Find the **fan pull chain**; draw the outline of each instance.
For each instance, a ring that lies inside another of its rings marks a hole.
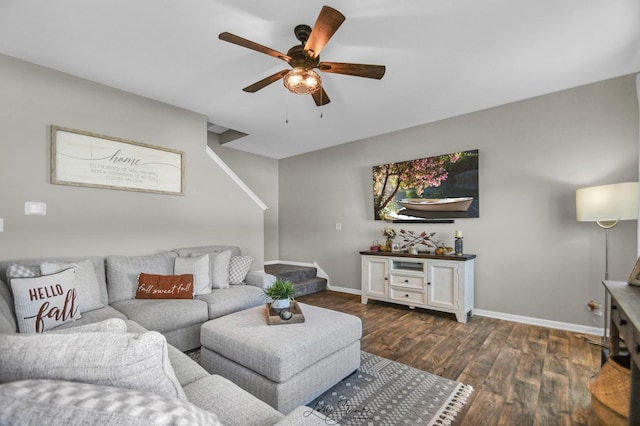
[[[289,109],[288,111],[289,103],[289,94],[287,90],[286,99],[285,116],[285,123],[288,124],[289,122],[288,115]]]
[[[323,94],[324,92],[322,88],[319,89],[321,90],[320,97],[321,102],[320,109],[320,118],[323,118],[323,111],[324,107],[323,98]]]

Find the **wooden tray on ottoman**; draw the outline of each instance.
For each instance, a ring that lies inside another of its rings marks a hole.
[[[267,318],[267,324],[270,325],[300,323],[304,322],[305,318],[298,303],[292,300],[289,310],[294,314],[289,320],[283,320],[279,315],[277,311],[271,308],[271,304],[266,304]]]

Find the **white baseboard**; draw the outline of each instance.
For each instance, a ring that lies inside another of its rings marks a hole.
[[[601,336],[603,335],[603,329],[601,328],[582,325],[542,319],[497,312],[478,309],[473,310],[474,315],[504,320],[538,326],[563,330],[592,335]]]
[[[542,319],[498,312],[490,311],[479,309],[473,309],[474,315],[491,318],[532,325],[556,329],[565,330],[573,332],[598,336],[602,336],[604,332],[602,328],[562,322]],[[290,265],[316,267],[318,270],[318,276],[327,279],[327,289],[333,291],[356,295],[362,295],[361,289],[356,289],[330,285],[329,276],[314,262],[313,264],[309,263],[276,260],[274,261],[268,261],[264,262],[265,265],[281,263]]]

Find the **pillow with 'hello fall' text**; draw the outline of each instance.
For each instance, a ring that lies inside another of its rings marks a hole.
[[[75,272],[73,267],[54,274],[35,277],[13,278],[9,281],[13,295],[18,326],[20,333],[40,333],[51,329],[66,322],[74,321],[81,318],[75,287]]]

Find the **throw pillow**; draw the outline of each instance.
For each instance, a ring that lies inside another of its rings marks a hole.
[[[46,333],[41,335],[9,334],[0,334],[0,383],[31,379],[45,379],[64,380],[137,390],[187,400],[186,396],[176,377],[169,360],[166,338],[157,332],[147,332],[142,334],[111,332],[85,332],[81,333],[60,334]]]
[[[140,273],[138,279],[138,285],[135,298],[138,299],[193,299],[193,274],[173,275],[161,275]]]
[[[229,265],[232,252],[229,250],[225,250],[225,251],[209,254],[210,260],[210,271],[212,283],[212,287],[220,289],[227,288],[229,287]]]
[[[81,313],[105,307],[100,296],[100,286],[93,262],[87,259],[83,261],[71,263],[53,263],[45,262],[40,265],[40,270],[42,274],[53,274],[72,267],[75,271],[75,285]]]
[[[246,277],[250,269],[253,259],[251,256],[231,256],[229,266],[229,278],[230,284],[243,284]]]
[[[7,283],[13,278],[36,277],[42,274],[41,273],[39,267],[35,266],[29,266],[17,264],[10,264],[7,269],[6,276],[7,274]]]
[[[29,278],[12,278],[10,283],[13,295],[15,308],[19,331],[23,333],[42,332],[53,328],[66,322],[74,321],[81,318],[75,286],[75,270],[70,268],[55,274]]]
[[[55,426],[98,425],[136,425],[140,426],[163,425],[207,425],[216,426],[221,425],[216,415],[187,402],[174,398],[170,398],[152,393],[106,386],[57,380],[24,380],[0,385],[0,425],[37,424]]]
[[[213,247],[197,247],[193,248],[189,248],[177,249],[176,252],[181,256],[196,256],[204,254],[209,254],[210,270],[210,281],[213,289],[228,288],[229,286],[229,266],[230,258],[233,253],[232,249],[224,250],[212,250]]]
[[[194,295],[201,295],[211,293],[211,284],[209,274],[210,269],[209,264],[209,254],[204,254],[204,255],[192,257],[178,257],[175,259],[174,272],[176,275],[189,274],[193,274],[194,280]]]

